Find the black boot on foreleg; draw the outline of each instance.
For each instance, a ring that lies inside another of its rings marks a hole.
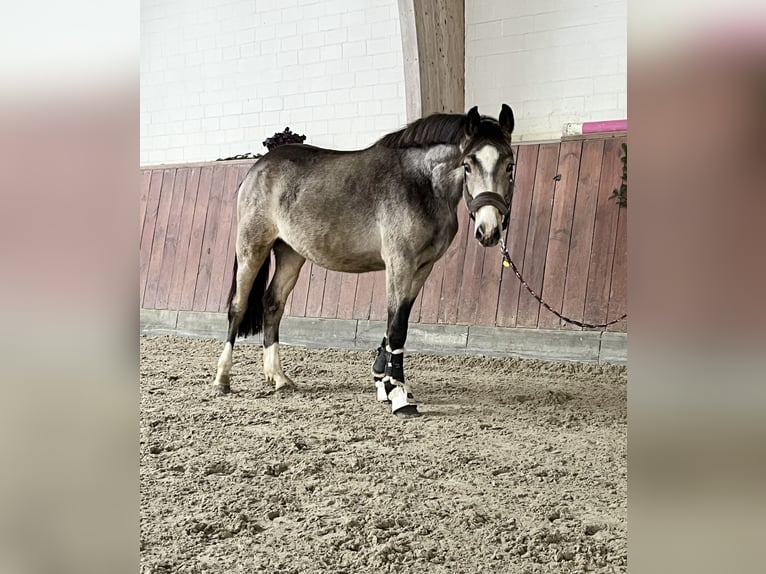
[[[389,359],[386,365],[385,375],[383,382],[386,388],[387,395],[392,407],[392,413],[401,418],[408,418],[420,416],[413,395],[405,385],[405,380],[403,364],[404,354],[404,349],[392,349],[388,346],[387,350]]]
[[[390,319],[387,335],[388,343],[386,350],[388,359],[383,382],[386,387],[388,399],[391,401],[392,413],[403,418],[418,416],[417,407],[411,393],[405,386],[403,365],[404,359],[404,347],[407,335],[407,324],[413,300],[401,300],[395,305],[390,305],[389,310]]]
[[[389,361],[390,354],[387,350],[387,339],[385,336],[377,350],[377,355],[372,368],[373,379],[376,388],[377,398],[378,402],[384,402],[389,403],[388,393],[393,389],[393,385],[383,382],[386,372],[386,366]]]

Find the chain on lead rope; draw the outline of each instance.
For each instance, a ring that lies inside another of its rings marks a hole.
[[[626,318],[628,314],[624,314],[620,317],[606,323],[594,324],[580,321],[566,317],[557,311],[553,309],[529,286],[520,273],[517,267],[510,257],[503,239],[500,239],[500,247],[503,257],[503,266],[507,268],[510,267],[521,283],[532,296],[545,308],[563,321],[582,327],[589,328],[603,328],[614,324]]]

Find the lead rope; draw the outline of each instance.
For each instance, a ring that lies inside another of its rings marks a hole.
[[[595,324],[575,320],[564,316],[560,313],[549,306],[528,284],[523,278],[514,262],[512,260],[506,248],[505,241],[501,238],[500,243],[500,247],[503,257],[503,266],[507,268],[511,268],[521,283],[532,296],[545,308],[563,321],[582,327],[589,328],[602,328],[610,326],[626,318],[628,314],[623,314],[621,317],[605,323]]]

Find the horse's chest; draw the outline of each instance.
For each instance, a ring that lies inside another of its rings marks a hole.
[[[435,226],[431,243],[435,259],[442,257],[449,247],[456,234],[458,227],[457,216],[446,219],[442,224]]]

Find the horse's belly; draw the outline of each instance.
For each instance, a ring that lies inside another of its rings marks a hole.
[[[323,253],[317,253],[312,257],[305,257],[315,263],[327,269],[334,271],[350,273],[361,273],[373,271],[377,271],[385,269],[385,265],[379,255],[376,256],[347,258],[343,259],[323,257]]]
[[[280,237],[297,252],[308,260],[330,270],[351,273],[359,273],[382,270],[385,266],[380,254],[380,247],[374,244],[348,241],[346,237],[334,236],[311,237],[304,233],[291,233],[288,229],[280,233]]]

